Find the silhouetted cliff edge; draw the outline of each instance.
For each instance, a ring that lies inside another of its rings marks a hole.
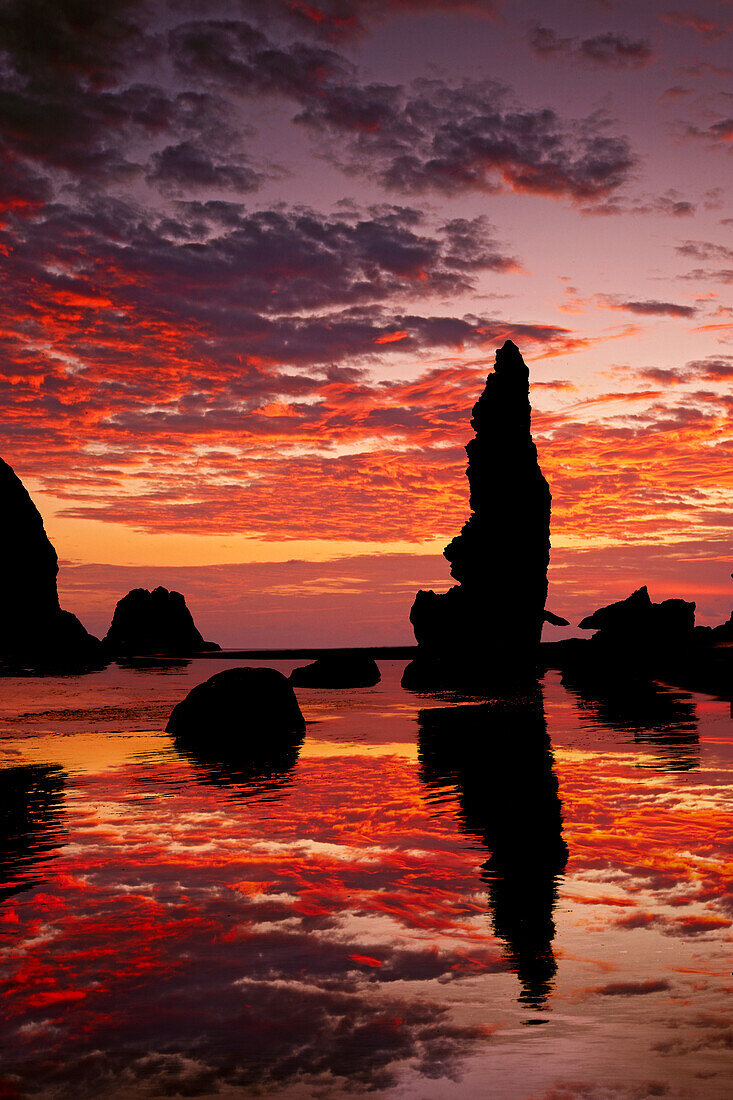
[[[5,668],[24,667],[71,669],[95,665],[101,661],[101,647],[98,640],[89,634],[74,615],[60,608],[57,587],[58,561],[56,552],[45,531],[42,519],[25,487],[9,465],[0,459],[0,513],[3,523],[3,534],[0,540],[0,662]]]

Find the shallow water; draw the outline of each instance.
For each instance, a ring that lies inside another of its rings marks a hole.
[[[398,685],[404,662],[382,661],[382,684],[354,691],[297,691],[309,727],[302,749],[256,775],[241,762],[181,755],[162,729],[171,708],[191,686],[232,663],[224,659],[107,670],[82,677],[2,680],[0,700],[0,1097],[340,1097],[368,1091],[375,1097],[557,1099],[733,1096],[731,779],[733,775],[733,728],[729,703],[663,688],[620,700],[583,697],[549,673],[536,697],[482,708],[451,697],[407,695]],[[266,662],[289,672],[296,662]]]

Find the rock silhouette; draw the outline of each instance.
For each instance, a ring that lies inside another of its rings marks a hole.
[[[532,440],[528,370],[515,343],[508,341],[497,351],[494,372],[488,376],[484,392],[474,407],[471,424],[476,434],[467,446],[471,514],[461,531],[443,551],[457,584],[443,594],[422,590],[417,593],[410,615],[418,645],[418,655],[405,671],[403,686],[416,690],[456,688],[482,693],[533,677],[545,612],[549,558],[550,490],[537,462],[537,450]]]
[[[694,628],[695,618],[695,603],[677,599],[669,599],[657,604],[652,602],[646,586],[642,586],[625,599],[600,608],[580,621],[579,628],[599,630],[594,640],[636,646],[649,644],[670,646],[689,638]]]
[[[373,686],[380,682],[381,676],[376,660],[364,654],[346,652],[325,655],[308,665],[297,668],[290,674],[290,682],[297,686],[332,688],[353,688]]]
[[[598,631],[588,640],[574,638],[542,645],[543,666],[561,668],[564,680],[573,688],[605,697],[625,692],[632,698],[644,691],[643,685],[652,680],[660,680],[689,690],[707,692],[733,699],[733,648],[728,643],[726,623],[714,628],[694,626],[695,604],[681,599],[669,599],[656,604],[652,602],[645,585],[623,600],[602,607],[580,621],[580,627]]]
[[[494,933],[505,942],[507,960],[521,982],[520,1002],[541,1008],[551,992],[556,966],[552,945],[555,932],[553,913],[557,898],[557,882],[567,863],[568,850],[562,836],[562,811],[541,694],[538,687],[530,696],[488,703],[421,710],[418,715],[418,747],[421,780],[432,789],[455,783],[459,799],[459,824],[468,835],[482,842],[492,854],[482,867],[482,877],[487,886]]]
[[[159,586],[151,591],[141,588],[133,589],[117,603],[109,630],[103,641],[104,650],[111,656],[138,656],[167,654],[177,656],[183,656],[220,649],[218,644],[205,641],[196,626],[182,594]]]
[[[733,611],[730,617],[727,621],[712,628],[711,633],[713,637],[716,641],[733,641]]]
[[[255,760],[272,752],[273,746],[289,743],[287,739],[303,735],[305,723],[292,687],[283,674],[271,668],[237,667],[216,674],[197,686],[173,709],[166,727],[182,744],[212,750],[236,750],[241,756]]]
[[[76,669],[101,663],[101,649],[99,641],[89,634],[74,615],[61,609],[57,589],[58,561],[56,552],[45,531],[42,519],[29,494],[10,466],[0,459],[0,511],[3,521],[3,535],[0,541],[0,661],[11,670],[17,665],[40,668]]]
[[[546,610],[544,612],[543,621],[551,625],[558,626],[570,626],[570,621],[550,611]]]

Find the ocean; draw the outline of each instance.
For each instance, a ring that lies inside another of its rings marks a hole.
[[[207,660],[140,662],[81,676],[3,678],[0,708],[0,1097],[375,1097],[525,1100],[642,1100],[648,1096],[726,1098],[733,1096],[733,831],[731,827],[733,728],[730,703],[661,686],[593,696],[551,671],[528,697],[484,703],[449,694],[415,695],[399,687],[404,661],[381,660],[382,682],[372,689],[296,691],[308,726],[303,745],[270,752],[257,768],[244,755],[181,751],[163,728],[171,709],[193,685],[235,664],[267,664],[288,673],[299,661],[248,662],[223,656]]]

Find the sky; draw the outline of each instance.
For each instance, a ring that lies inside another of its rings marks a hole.
[[[59,554],[61,602],[96,633],[105,633],[116,601],[131,587],[164,584],[184,592],[203,634],[228,646],[410,643],[409,609],[417,587],[448,588],[451,576],[440,551],[469,515],[464,446],[471,436],[470,413],[503,340],[515,340],[530,367],[534,438],[553,497],[549,608],[573,621],[646,583],[653,598],[693,598],[700,623],[718,623],[730,615],[733,472],[733,214],[727,198],[733,133],[731,1],[469,0],[149,0],[0,0],[0,404],[0,453],[28,486]]]

